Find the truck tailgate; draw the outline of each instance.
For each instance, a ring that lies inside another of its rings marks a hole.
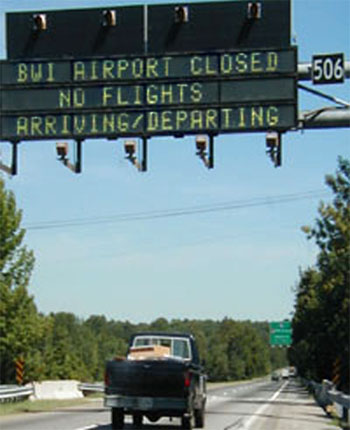
[[[120,394],[126,396],[141,396],[164,397],[185,397],[185,376],[188,370],[188,365],[182,361],[170,360],[126,360],[124,361],[109,361],[106,368],[107,380],[106,394]]]

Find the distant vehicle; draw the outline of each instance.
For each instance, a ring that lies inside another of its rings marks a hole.
[[[284,368],[283,370],[282,368],[281,375],[282,379],[288,379],[289,377],[289,370],[288,368]]]
[[[289,377],[296,377],[297,375],[297,369],[293,366],[292,365],[289,369]]]
[[[281,376],[279,372],[277,371],[276,371],[272,373],[271,378],[272,381],[279,381],[281,378]]]
[[[133,423],[138,429],[142,424],[145,415],[151,422],[155,422],[162,417],[181,417],[183,429],[192,429],[193,425],[199,428],[204,428],[204,421],[206,398],[206,376],[200,361],[198,351],[193,336],[186,334],[152,333],[139,333],[132,336],[129,345],[127,359],[117,358],[106,363],[105,376],[105,394],[104,405],[111,408],[112,430],[123,429],[125,415],[130,414],[133,418]]]

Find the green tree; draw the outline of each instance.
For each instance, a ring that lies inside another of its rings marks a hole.
[[[289,354],[292,363],[296,364],[300,374],[312,379],[317,379],[317,375],[313,366],[317,359],[318,353],[317,345],[321,344],[321,338],[323,334],[320,329],[320,320],[322,311],[319,304],[318,292],[321,281],[321,277],[319,271],[314,268],[310,268],[300,273],[299,285],[298,283],[294,318],[292,322],[293,328],[293,343]]]
[[[251,322],[238,322],[227,320],[223,322],[227,345],[227,353],[229,364],[229,379],[237,380],[240,379],[247,379],[268,373],[270,368],[269,351],[267,343],[263,339],[256,328],[254,328]]]
[[[324,378],[332,379],[335,362],[340,359],[341,365],[341,375],[340,387],[346,389],[349,385],[349,349],[350,279],[349,263],[350,249],[350,161],[339,157],[336,175],[326,175],[326,183],[331,189],[334,195],[333,201],[327,204],[321,203],[319,210],[319,214],[314,227],[303,227],[309,239],[314,239],[319,249],[316,267],[302,272],[300,281],[297,287],[296,307],[293,321],[294,335],[292,358],[305,374],[308,374],[320,380]]]
[[[23,243],[25,231],[21,226],[22,212],[17,209],[14,194],[6,190],[4,181],[0,178],[0,383],[15,382],[14,360],[20,356],[25,359],[26,367],[26,377],[30,377],[32,354],[43,335],[44,329],[43,319],[38,313],[33,298],[28,293],[27,289],[34,264],[34,257],[32,251],[28,251]]]
[[[52,379],[74,379],[87,381],[92,379],[90,371],[87,367],[87,360],[83,353],[85,347],[90,346],[82,335],[82,325],[79,319],[71,313],[60,312],[56,314],[50,314],[51,325],[51,329],[46,338],[46,344],[43,353],[44,360],[46,364],[45,377]]]
[[[90,347],[85,344],[84,350],[86,350],[87,356],[84,360],[85,363],[88,363],[88,367],[92,376],[92,379],[100,381],[103,380],[105,361],[117,356],[126,356],[127,342],[124,338],[124,333],[122,328],[123,324],[112,321],[107,321],[104,316],[92,315],[82,324],[89,335],[85,335],[84,343],[86,343],[86,339],[89,339]],[[93,354],[89,354],[90,350]]]
[[[22,218],[22,211],[17,209],[14,193],[6,190],[4,182],[0,177],[0,279],[1,283],[13,288],[17,286],[28,286],[30,278],[34,265],[34,257],[33,252],[28,250],[23,244],[23,240],[25,235],[25,229],[20,227]]]
[[[209,345],[208,356],[206,364],[206,370],[208,373],[209,381],[225,381],[229,380],[229,364],[227,355],[226,350],[226,345],[221,339],[217,338],[215,344],[214,342]]]

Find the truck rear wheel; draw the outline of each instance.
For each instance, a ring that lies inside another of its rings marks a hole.
[[[182,429],[185,430],[192,430],[193,426],[192,425],[192,416],[190,415],[183,415],[182,418]]]
[[[118,430],[123,429],[124,425],[124,413],[123,409],[119,408],[112,408],[112,414],[111,412],[112,422],[112,429],[114,430]]]
[[[205,411],[203,406],[201,409],[196,409],[194,413],[195,423],[195,427],[200,428],[204,428],[205,426]]]

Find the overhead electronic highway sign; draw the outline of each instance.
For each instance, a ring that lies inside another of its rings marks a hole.
[[[227,133],[267,131],[266,140],[267,152],[277,167],[281,164],[281,134],[297,126],[297,48],[290,45],[291,17],[291,0],[233,0],[192,3],[106,7],[85,9],[15,12],[6,14],[6,35],[7,61],[0,61],[0,140],[13,142],[12,166],[6,170],[15,174],[17,170],[17,144],[23,140],[71,139],[76,141],[76,163],[69,162],[67,142],[57,142],[58,159],[78,174],[81,170],[81,143],[86,138],[102,138],[137,137],[142,140],[141,161],[136,158],[136,143],[127,139],[125,149],[128,160],[142,171],[147,169],[147,140],[153,136],[164,135],[179,137],[190,134],[197,134],[196,142],[197,154],[209,169],[213,167],[213,143],[215,135]]]
[[[290,49],[230,51],[217,53],[152,56],[114,57],[40,61],[5,61],[1,63],[1,139],[6,140],[16,140],[101,137],[171,135],[208,132],[216,134],[236,131],[287,130],[296,125],[297,112],[296,101],[297,97],[296,80],[297,59],[295,48]]]

